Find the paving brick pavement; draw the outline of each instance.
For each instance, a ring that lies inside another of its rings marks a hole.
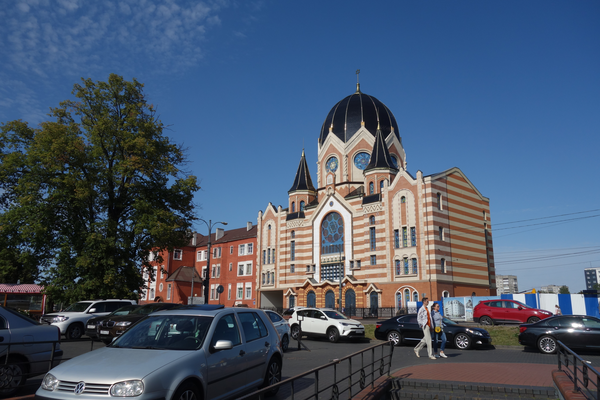
[[[507,385],[537,387],[553,387],[552,373],[557,367],[553,364],[507,363],[459,363],[445,364],[440,362],[435,364],[424,364],[405,367],[395,371],[392,376],[400,378],[415,380],[445,381],[479,383],[493,385]]]

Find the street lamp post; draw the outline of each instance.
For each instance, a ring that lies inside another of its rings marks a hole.
[[[211,238],[213,225],[214,226],[218,224],[227,225],[227,222],[215,222],[214,225],[210,219],[208,222],[203,219],[198,219],[203,222],[207,225],[208,229],[207,255],[207,262],[206,277],[203,277],[204,293],[204,298],[205,304],[209,304],[209,294],[210,286],[209,288],[210,274],[210,268],[211,246]],[[192,304],[193,302],[193,292],[192,294]]]

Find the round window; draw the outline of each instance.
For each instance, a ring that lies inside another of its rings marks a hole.
[[[337,171],[338,167],[338,160],[336,157],[333,157],[329,158],[326,164],[326,171],[329,172],[334,173]]]
[[[357,168],[361,170],[365,170],[368,165],[370,160],[370,156],[368,153],[364,152],[359,152],[354,158],[354,163]]]

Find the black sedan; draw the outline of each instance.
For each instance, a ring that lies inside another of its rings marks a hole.
[[[395,345],[400,345],[401,343],[415,345],[423,338],[423,332],[417,322],[417,314],[407,314],[390,319],[376,324],[375,337],[380,340],[394,341]],[[465,350],[470,348],[474,345],[486,345],[491,344],[492,339],[486,330],[479,328],[473,328],[461,326],[457,323],[446,318],[443,318],[444,330],[447,339],[447,343],[459,349]]]
[[[101,316],[93,317],[86,322],[85,333],[87,336],[94,340],[99,339],[99,328],[103,320],[115,316],[119,316],[126,315],[137,308],[142,307],[139,305],[135,305],[131,304],[120,308],[107,315]]]
[[[563,315],[561,316],[554,316],[532,324],[521,324],[518,340],[521,345],[536,348],[542,353],[551,354],[557,351],[557,341],[561,341],[563,344],[572,349],[589,349],[600,350],[600,319],[595,317],[578,315]]]

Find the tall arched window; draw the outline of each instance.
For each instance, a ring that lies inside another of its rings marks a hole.
[[[295,307],[295,297],[294,295],[290,295],[288,299],[288,302],[289,308]]]
[[[411,300],[410,291],[408,288],[404,290],[404,307],[408,307],[408,302]]]
[[[369,195],[375,194],[374,193],[374,186],[373,182],[370,182],[369,185]]]
[[[383,179],[381,182],[380,180],[380,193],[383,191],[384,183]]]
[[[306,298],[307,300],[307,307],[316,307],[316,296],[314,292],[315,291],[309,291]]]
[[[295,202],[292,202],[291,205],[291,212],[294,213],[295,211]]]
[[[414,291],[413,294],[413,300],[414,302],[418,302],[419,300],[419,296],[417,291]]]
[[[305,211],[305,203],[306,202],[302,201],[300,203],[300,210],[301,212]]]
[[[321,254],[331,254],[343,252],[344,234],[344,222],[341,216],[335,212],[330,212],[324,219],[321,225]]]
[[[437,206],[438,210],[441,210],[442,206],[441,202],[442,200],[441,192],[440,194],[438,191],[437,196]]]

